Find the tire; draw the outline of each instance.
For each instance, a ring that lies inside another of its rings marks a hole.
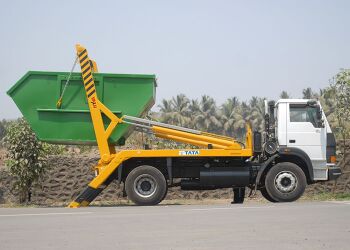
[[[261,189],[260,190],[260,191],[263,197],[270,202],[275,202],[277,201],[273,199],[268,193],[266,189],[267,188],[263,188]]]
[[[167,192],[167,183],[164,176],[157,168],[150,166],[140,166],[132,170],[128,175],[125,182],[125,187],[126,193],[129,199],[137,205],[146,206],[150,206],[159,204],[165,197]]]
[[[162,201],[166,198],[168,190],[168,185],[166,180],[166,191],[165,191],[163,196],[161,200]]]
[[[306,177],[302,169],[297,165],[293,163],[287,162],[283,162],[277,164],[269,170],[266,176],[265,181],[265,186],[267,194],[271,197],[271,199],[277,202],[291,202],[296,200],[300,198],[304,192],[307,184]]]

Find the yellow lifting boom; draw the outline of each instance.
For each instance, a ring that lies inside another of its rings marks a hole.
[[[190,157],[250,157],[253,155],[252,142],[252,133],[251,128],[247,126],[246,140],[244,144],[237,141],[229,137],[222,136],[181,127],[157,122],[126,115],[120,118],[111,112],[103,103],[99,101],[96,91],[93,73],[97,71],[97,65],[89,58],[87,50],[82,46],[78,44],[76,47],[77,54],[79,61],[84,85],[96,138],[101,159],[95,167],[96,171],[96,177],[89,183],[87,188],[73,201],[70,203],[69,207],[74,208],[84,206],[88,206],[97,195],[111,182],[110,177],[123,162],[129,159],[134,158],[167,157],[184,157],[184,149],[145,150],[124,150],[116,153],[114,146],[108,144],[108,139],[114,130],[122,123],[130,124],[139,130],[154,134],[157,137],[197,146],[201,149],[196,150],[196,154]],[[102,114],[109,118],[110,122],[109,126],[105,129],[102,118]]]

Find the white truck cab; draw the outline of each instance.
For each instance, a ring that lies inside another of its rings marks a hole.
[[[311,184],[322,181],[333,180],[337,178],[341,175],[341,169],[336,163],[336,141],[319,101],[315,100],[299,99],[281,99],[276,102],[273,101],[265,102],[265,130],[262,137],[259,131],[254,132],[254,150],[256,157],[252,162],[252,166],[256,166],[258,171],[255,181],[256,186],[267,200],[274,202],[284,202],[293,201],[299,198],[303,193],[307,184]],[[257,166],[253,163],[258,162]]]
[[[335,167],[335,153],[336,146],[334,134],[333,134],[326,117],[321,107],[320,102],[316,100],[298,99],[280,99],[274,104],[275,130],[275,136],[279,151],[294,151],[311,162],[312,170],[310,177],[311,181],[322,181],[332,179],[341,174],[339,168]]]

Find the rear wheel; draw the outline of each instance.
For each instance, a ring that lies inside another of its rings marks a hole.
[[[167,184],[164,176],[157,168],[150,166],[139,166],[131,171],[127,177],[125,183],[125,187],[126,193],[129,199],[138,205],[155,205],[159,203],[163,200],[166,195],[167,191]]]
[[[266,176],[265,181],[265,186],[267,194],[269,195],[271,199],[277,202],[289,202],[294,201],[301,197],[305,190],[307,184],[305,175],[302,169],[293,163],[287,162],[277,164],[269,170]]]

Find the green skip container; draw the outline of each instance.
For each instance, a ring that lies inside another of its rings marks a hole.
[[[39,140],[51,143],[64,144],[81,144],[96,145],[96,139],[84,89],[82,80],[81,73],[73,73],[67,86],[62,101],[61,108],[57,109],[56,104],[62,92],[67,80],[69,72],[50,72],[28,71],[7,93],[14,101],[27,121],[36,134]],[[115,114],[119,117],[126,115],[139,117],[143,117],[150,109],[154,105],[155,99],[156,80],[155,75],[115,74],[100,73],[94,73],[94,77],[98,99]],[[132,131],[132,126],[125,124],[119,124],[112,134],[109,143],[112,145],[123,145],[126,139]],[[109,123],[109,119],[104,116],[104,122],[106,128]]]

